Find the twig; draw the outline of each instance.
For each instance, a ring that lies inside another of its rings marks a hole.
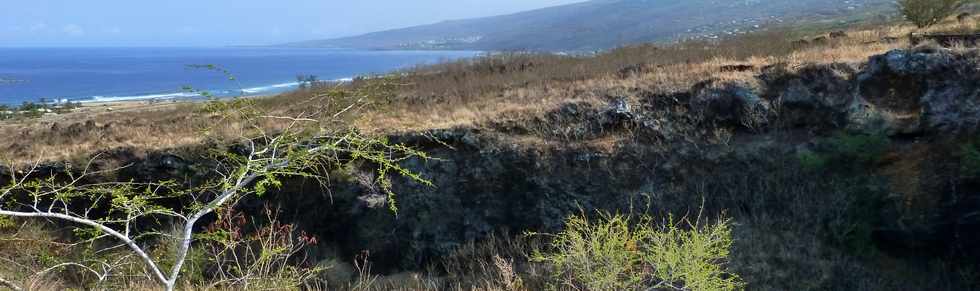
[[[22,291],[23,289],[15,284],[1,277],[0,278],[0,286],[5,287],[11,289],[15,291]]]
[[[291,117],[277,116],[263,115],[262,118],[277,119],[289,120],[294,121],[302,121],[313,122],[317,122],[319,121],[315,119],[303,118],[295,118]]]

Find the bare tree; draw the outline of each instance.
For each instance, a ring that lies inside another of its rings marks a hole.
[[[76,224],[89,231],[88,240],[107,239],[134,253],[145,266],[149,277],[158,282],[168,291],[175,288],[194,240],[198,222],[210,214],[230,206],[245,195],[262,195],[271,188],[281,186],[281,177],[298,176],[321,181],[327,168],[362,161],[375,166],[379,184],[388,189],[387,174],[396,173],[425,184],[430,183],[398,164],[399,160],[415,157],[426,159],[425,154],[400,145],[389,144],[386,140],[368,137],[348,129],[325,129],[319,114],[301,114],[297,117],[282,117],[262,114],[255,109],[254,102],[244,99],[232,101],[214,101],[207,107],[213,111],[232,112],[241,124],[238,152],[230,151],[217,152],[211,157],[216,165],[212,180],[192,188],[170,180],[146,183],[126,182],[85,183],[88,179],[105,172],[92,170],[92,162],[80,169],[69,169],[41,177],[39,163],[35,163],[20,174],[10,170],[10,184],[0,189],[0,216],[60,220]],[[167,262],[173,262],[169,266],[150,255],[148,244],[153,237],[167,236],[157,231],[137,230],[137,222],[146,220],[171,221],[178,230],[174,236],[176,246]],[[272,131],[263,123],[271,120],[285,124]],[[168,207],[163,201],[185,201],[185,207]],[[396,210],[391,190],[386,190],[389,195],[390,209]],[[340,107],[341,113],[350,110],[351,106]]]
[[[898,0],[897,3],[899,9],[907,20],[911,22],[920,28],[928,27],[937,24],[946,18],[953,15],[967,4],[974,2],[974,0]]]

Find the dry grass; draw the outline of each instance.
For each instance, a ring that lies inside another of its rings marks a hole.
[[[529,264],[525,257],[530,250],[523,240],[500,240],[492,239],[479,243],[472,243],[461,248],[442,262],[445,272],[407,272],[383,276],[374,274],[366,257],[359,261],[351,279],[330,279],[326,276],[306,282],[303,286],[270,281],[266,285],[254,284],[246,288],[239,285],[215,285],[208,270],[188,270],[182,277],[181,290],[339,290],[362,291],[400,290],[411,291],[435,290],[478,291],[514,291],[541,290],[549,278],[539,266]],[[126,257],[116,253],[94,254],[85,250],[87,246],[62,243],[69,234],[50,224],[24,222],[0,228],[0,277],[26,290],[61,290],[83,288],[98,290],[159,290],[159,286],[144,272],[139,261],[132,257],[121,265],[115,265],[104,281],[100,281],[89,271],[76,267],[48,268],[58,263],[75,261],[90,266],[98,266],[100,261],[113,262]],[[103,272],[101,268],[95,267],[94,271]]]
[[[804,64],[841,62],[857,64],[866,60],[868,56],[908,45],[905,41],[886,43],[878,40],[886,36],[899,37],[904,31],[865,30],[849,32],[850,37],[829,44],[794,49],[790,47],[791,39],[779,39],[779,34],[769,34],[764,38],[749,38],[715,44],[685,44],[669,48],[642,46],[620,49],[601,56],[584,59],[573,58],[554,65],[560,73],[536,69],[502,76],[476,77],[458,72],[459,68],[448,69],[443,78],[425,75],[399,94],[397,103],[388,110],[373,112],[359,121],[359,127],[385,132],[402,131],[459,126],[477,126],[521,111],[528,115],[535,115],[552,110],[559,104],[574,101],[605,103],[605,96],[629,96],[630,92],[642,91],[657,94],[667,94],[686,91],[699,82],[710,79],[741,81],[752,83],[762,67],[784,62],[794,68]],[[751,66],[745,71],[721,71],[722,66],[743,65]],[[777,43],[772,49],[766,50],[753,46],[759,43]],[[532,56],[518,56],[518,63],[538,63],[530,60]],[[478,80],[448,80],[457,74]],[[569,72],[579,72],[584,68],[592,69],[588,77]],[[553,62],[551,55],[540,58]],[[488,80],[495,80],[495,84],[487,85]],[[479,69],[487,64],[476,64]],[[535,77],[524,78],[527,74]]]
[[[605,103],[604,97],[620,95],[629,97],[630,93],[640,91],[656,94],[667,94],[689,90],[696,83],[711,79],[742,81],[752,83],[762,67],[783,63],[795,68],[806,64],[845,63],[857,65],[866,61],[869,56],[908,46],[907,36],[913,32],[922,33],[975,31],[976,22],[962,23],[951,20],[925,30],[919,30],[910,25],[891,25],[850,30],[846,38],[830,39],[824,44],[800,45],[793,42],[798,39],[789,31],[769,32],[743,36],[715,43],[689,42],[668,46],[641,45],[621,48],[597,56],[581,57],[529,54],[510,54],[417,69],[405,73],[405,86],[398,94],[393,105],[383,110],[371,112],[359,120],[358,127],[379,132],[393,132],[459,126],[479,126],[506,116],[534,116],[567,102],[578,101]],[[733,65],[748,65],[744,71],[726,71],[721,68]]]
[[[795,68],[802,65],[839,62],[858,65],[870,56],[908,45],[903,37],[915,30],[910,26],[888,26],[850,30],[847,37],[821,45],[797,46],[783,31],[753,35],[716,43],[692,42],[662,47],[645,45],[622,48],[596,56],[564,56],[533,54],[509,54],[401,71],[392,80],[394,87],[386,99],[359,93],[337,97],[338,89],[350,92],[377,84],[367,79],[339,87],[326,86],[258,100],[255,106],[276,115],[298,115],[320,106],[346,106],[360,104],[347,120],[366,132],[383,133],[455,127],[484,127],[507,120],[531,120],[570,102],[604,105],[610,96],[637,98],[636,94],[668,94],[687,91],[698,82],[713,79],[754,83],[763,66],[783,63]],[[121,147],[148,150],[179,148],[199,144],[207,139],[240,136],[230,131],[238,121],[202,112],[200,102],[147,106],[109,112],[101,108],[35,120],[14,120],[0,123],[0,150],[10,158],[22,162],[35,159],[64,160]],[[914,274],[918,269],[899,264],[888,278],[872,274],[869,263],[857,261],[830,247],[809,229],[786,227],[802,221],[818,221],[810,209],[819,203],[793,197],[827,190],[819,187],[803,188],[804,182],[781,187],[802,193],[785,193],[786,198],[772,198],[774,194],[737,183],[757,182],[763,174],[718,183],[726,188],[708,197],[735,197],[723,205],[744,205],[736,194],[767,193],[765,201],[798,201],[796,208],[760,203],[758,210],[793,211],[792,221],[777,221],[774,214],[746,219],[735,226],[735,267],[751,284],[749,289],[774,290],[798,288],[804,283],[815,289],[832,285],[831,278],[852,278],[852,289],[868,290],[884,285],[886,279],[903,278],[919,279]],[[360,284],[346,285],[348,290],[447,290],[514,290],[534,290],[545,276],[538,266],[526,263],[521,245],[493,242],[485,246],[468,246],[445,262],[448,275],[408,273],[385,277],[362,274]],[[0,239],[0,275],[14,276],[29,284],[27,272],[44,267],[40,262],[19,254],[57,253],[59,247],[38,244],[27,247],[14,247],[3,239],[27,238],[33,241],[46,241],[58,236],[36,228],[13,235],[7,231]],[[893,186],[914,195],[924,186],[913,180],[919,165],[899,163],[886,174],[904,183]],[[960,24],[948,22],[928,29],[932,32],[975,30],[975,23]],[[41,290],[57,290],[71,284],[61,279],[37,280]],[[537,143],[548,140],[532,135],[511,137],[518,143]],[[135,290],[152,290],[150,283],[137,281],[126,287]],[[593,140],[600,147],[615,143],[614,138],[604,137]],[[746,70],[722,71],[722,66],[746,65]],[[325,102],[336,98],[361,100],[365,102]],[[828,203],[827,209],[838,209],[822,195],[817,202]],[[321,96],[316,103],[302,103],[312,96]],[[265,126],[275,129],[280,122],[270,120]],[[885,37],[899,38],[896,42],[881,41]],[[212,135],[202,135],[204,128],[212,129]],[[929,286],[932,282],[923,281],[916,286]],[[772,185],[761,182],[763,190]]]
[[[805,64],[841,62],[855,65],[865,61],[868,56],[907,46],[906,36],[917,29],[909,25],[890,25],[850,30],[846,38],[828,40],[826,44],[805,45],[793,44],[798,38],[792,31],[775,31],[746,35],[713,43],[698,41],[665,46],[645,45],[629,46],[592,56],[567,56],[547,54],[511,53],[412,69],[392,74],[390,97],[372,101],[350,120],[361,130],[374,133],[387,133],[463,126],[478,127],[505,119],[522,119],[540,115],[568,102],[606,103],[609,96],[631,97],[636,92],[667,94],[689,90],[694,84],[709,79],[732,80],[752,83],[762,67],[783,62],[793,67]],[[226,130],[235,128],[235,120],[219,119],[200,112],[200,103],[145,106],[110,112],[98,107],[80,112],[34,120],[4,121],[0,125],[0,148],[8,158],[21,162],[36,160],[65,160],[115,148],[134,148],[146,150],[177,148],[201,143],[206,138],[201,129],[212,128],[210,139],[237,135]],[[257,106],[276,114],[293,115],[303,112],[311,104],[300,101],[338,91],[332,85],[260,99]],[[962,23],[951,20],[930,28],[925,32],[976,31],[976,22]],[[342,90],[357,91],[359,87],[372,87],[371,79],[340,86]],[[743,70],[723,71],[722,66],[747,65]]]
[[[96,151],[121,147],[132,147],[152,149],[177,147],[200,142],[199,136],[192,129],[201,127],[206,123],[200,118],[195,118],[189,105],[175,105],[129,112],[107,113],[95,113],[91,112],[72,114],[58,118],[47,118],[36,120],[8,121],[0,125],[0,135],[8,137],[2,141],[2,147],[9,157],[20,161],[37,159],[43,157],[50,160],[64,160],[80,155],[90,154]]]
[[[241,136],[242,121],[233,116],[205,111],[206,103],[196,102],[185,102],[163,105],[147,105],[133,102],[114,105],[110,107],[123,107],[127,109],[108,111],[106,106],[89,107],[76,112],[59,116],[48,116],[40,119],[12,120],[0,122],[0,135],[7,138],[0,140],[0,160],[10,160],[15,163],[24,163],[38,161],[60,161],[89,156],[95,153],[120,148],[136,149],[141,152],[165,149],[174,149],[197,145],[208,140],[220,141]],[[312,98],[309,92],[293,92],[274,97],[259,98],[254,105],[268,115],[292,117],[311,114],[313,110],[330,111],[329,106],[348,106],[341,100],[321,101],[324,97]],[[288,124],[290,120],[269,118],[258,122],[267,130],[276,130]],[[315,106],[301,103],[297,99],[319,103]]]

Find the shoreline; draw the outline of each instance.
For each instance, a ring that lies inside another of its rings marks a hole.
[[[167,93],[154,93],[141,95],[121,96],[90,96],[83,99],[61,98],[56,98],[57,102],[47,102],[43,104],[52,105],[59,105],[67,103],[75,103],[83,106],[94,105],[102,105],[110,103],[131,102],[170,103],[174,102],[197,101],[203,101],[209,99],[198,92],[208,92],[216,98],[221,99],[237,98],[238,97],[249,98],[273,96],[294,91],[300,87],[300,82],[284,82],[246,88],[233,89],[194,91]],[[328,80],[320,81],[317,82],[340,83],[352,82],[355,77],[345,77]],[[20,103],[0,103],[0,105],[5,105],[14,107],[19,106],[25,102],[41,104],[41,101],[23,101]]]
[[[47,112],[38,117],[32,118],[19,117],[5,120],[0,120],[0,125],[4,125],[21,124],[27,122],[57,122],[65,120],[69,120],[80,117],[92,117],[104,114],[135,113],[156,110],[160,110],[184,105],[200,103],[208,101],[208,99],[200,98],[176,98],[178,99],[154,100],[114,100],[102,101],[82,102],[79,107],[74,108],[70,112],[62,113]],[[284,91],[271,94],[241,96],[221,97],[217,99],[229,99],[238,97],[249,98],[271,98],[290,91]]]
[[[165,107],[171,105],[175,105],[199,103],[210,101],[206,98],[196,97],[189,97],[185,98],[157,99],[137,99],[115,100],[105,100],[85,102],[81,102],[81,106],[70,113],[61,115],[73,114],[100,108],[108,109],[107,112],[111,112],[150,108],[155,107]],[[235,96],[220,96],[215,99],[221,100],[237,98],[269,98],[277,96],[284,93],[292,92],[294,90],[288,90],[270,94]]]

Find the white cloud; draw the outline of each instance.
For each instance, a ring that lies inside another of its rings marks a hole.
[[[69,24],[62,27],[62,31],[70,36],[77,37],[86,35],[85,34],[85,29],[82,27],[76,24]]]

